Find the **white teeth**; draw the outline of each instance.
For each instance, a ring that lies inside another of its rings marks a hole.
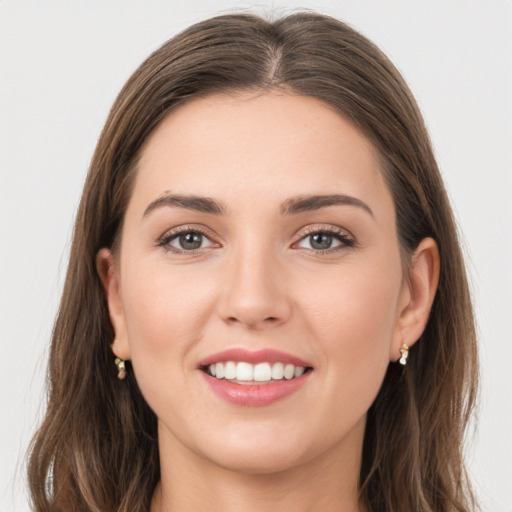
[[[212,364],[208,367],[210,374],[218,379],[224,379],[242,381],[266,382],[280,380],[284,379],[288,380],[302,376],[307,368],[300,366],[296,366],[292,364],[284,364],[280,362],[272,364],[265,362],[254,365],[246,362],[238,362],[228,361],[223,363],[221,362]]]
[[[304,373],[305,369],[306,368],[302,367],[296,366],[294,372],[294,376],[295,378],[300,376]]]
[[[216,363],[216,378],[221,379],[224,377],[224,364],[222,363]]]
[[[248,381],[253,380],[253,365],[250,364],[245,362],[239,362],[236,367],[236,380]]]
[[[284,369],[284,375],[285,379],[289,380],[293,378],[294,377],[295,367],[295,366],[291,364],[287,364]]]
[[[224,377],[227,379],[235,379],[236,377],[236,364],[232,361],[228,361],[230,362],[225,363],[225,372]]]
[[[271,380],[271,367],[269,363],[260,363],[254,366],[254,375],[253,380],[258,381],[267,381]]]
[[[279,380],[283,379],[284,375],[284,367],[283,363],[275,363],[272,367],[272,373],[271,375],[273,380]]]

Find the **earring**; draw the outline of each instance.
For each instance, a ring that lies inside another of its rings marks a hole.
[[[406,365],[409,351],[409,347],[404,343],[400,349],[399,349],[401,356],[399,363],[404,366]]]
[[[122,380],[125,379],[126,375],[125,361],[122,359],[116,356],[115,361],[115,365],[117,366],[118,372],[118,379]]]

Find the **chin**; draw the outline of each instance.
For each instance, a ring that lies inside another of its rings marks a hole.
[[[217,435],[205,445],[204,438],[201,443],[202,447],[202,455],[216,465],[228,470],[243,474],[262,475],[282,472],[297,467],[310,461],[326,450],[326,446],[317,440],[321,439],[325,440],[327,436],[316,436],[306,430],[298,431],[287,427],[264,424],[251,428],[247,425],[234,431],[226,429],[222,432],[222,436]]]
[[[293,450],[284,450],[278,447],[274,449],[264,449],[256,447],[252,448],[245,447],[244,449],[231,449],[222,453],[209,454],[209,458],[212,463],[226,470],[241,474],[250,475],[266,475],[280,473],[297,467],[304,463],[304,454],[297,453],[297,449]]]

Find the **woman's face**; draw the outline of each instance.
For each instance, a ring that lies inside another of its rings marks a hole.
[[[358,461],[367,411],[378,392],[390,360],[399,357],[401,313],[410,297],[403,280],[392,199],[382,175],[376,153],[369,141],[345,119],[317,99],[275,92],[266,94],[214,95],[187,103],[169,116],[153,133],[142,152],[131,199],[126,212],[119,256],[99,255],[112,265],[106,291],[116,336],[113,352],[131,361],[140,390],[158,418],[162,453],[192,455],[200,462],[248,472],[275,472],[330,456]]]

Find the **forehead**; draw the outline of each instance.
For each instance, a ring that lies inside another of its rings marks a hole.
[[[269,93],[216,94],[188,102],[169,115],[152,134],[145,145],[140,158],[133,197],[147,203],[167,191],[215,196],[244,197],[245,203],[274,198],[279,202],[293,195],[337,193],[349,194],[373,202],[385,198],[389,204],[391,199],[382,175],[377,152],[367,138],[346,119],[327,104],[314,98],[274,91]]]

